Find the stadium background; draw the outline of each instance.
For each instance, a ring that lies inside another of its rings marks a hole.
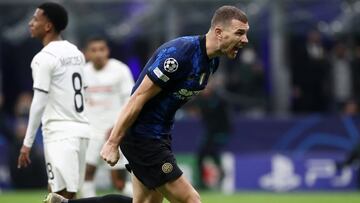
[[[209,190],[201,190],[205,202],[334,202],[358,202],[360,197],[357,193],[358,170],[354,167],[337,170],[336,163],[344,159],[360,139],[358,113],[358,106],[360,95],[360,1],[352,0],[244,0],[240,1],[222,0],[76,0],[61,0],[70,13],[70,23],[64,35],[66,39],[82,47],[86,38],[97,34],[108,38],[112,56],[130,65],[135,80],[151,53],[162,43],[178,36],[206,33],[214,10],[224,4],[237,5],[247,13],[250,23],[249,46],[241,51],[235,61],[223,59],[215,79],[220,96],[228,102],[231,119],[231,132],[222,154],[222,164],[226,175],[218,186],[219,173],[211,160],[207,159],[205,181]],[[44,1],[34,0],[0,0],[0,82],[1,86],[0,143],[0,202],[39,202],[46,191],[46,175],[43,158],[40,132],[32,153],[32,166],[22,171],[16,170],[16,161],[25,131],[32,92],[31,72],[29,65],[32,58],[41,48],[41,43],[30,38],[27,24],[37,5]],[[204,126],[195,105],[190,105],[178,113],[173,138],[173,147],[182,168],[194,184],[198,185],[199,175],[196,163],[196,155],[205,132]],[[108,181],[98,181],[98,187],[105,191],[111,191]],[[106,171],[102,170],[98,175],[98,180],[106,180]]]

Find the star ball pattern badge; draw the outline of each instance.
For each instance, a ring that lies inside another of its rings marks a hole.
[[[172,172],[173,168],[172,164],[167,162],[168,163],[164,163],[162,166],[162,171],[167,174],[168,173]]]
[[[175,72],[178,68],[178,63],[176,59],[172,58],[167,58],[164,63],[164,68],[167,72],[171,73]]]

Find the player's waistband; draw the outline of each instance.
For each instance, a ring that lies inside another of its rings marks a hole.
[[[126,136],[137,137],[137,138],[150,139],[152,139],[167,140],[171,141],[172,139],[172,135],[169,133],[164,134],[152,133],[141,133],[134,131],[129,130],[128,132],[127,130]]]
[[[66,138],[71,137],[78,137],[89,138],[90,134],[90,127],[88,123],[75,122],[71,121],[52,121],[54,122],[49,122],[45,125],[42,127],[44,142],[47,142]]]

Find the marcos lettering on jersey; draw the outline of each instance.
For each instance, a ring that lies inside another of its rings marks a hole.
[[[73,56],[69,57],[64,57],[60,58],[61,67],[62,66],[78,65],[80,65],[84,63],[83,58],[82,56]]]

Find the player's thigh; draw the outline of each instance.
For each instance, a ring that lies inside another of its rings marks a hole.
[[[161,203],[163,200],[163,195],[159,192],[155,190],[151,190],[149,189],[138,180],[134,174],[132,174],[133,190],[133,203]]]
[[[162,186],[158,187],[157,190],[165,196],[170,202],[190,203],[197,203],[201,202],[200,199],[199,193],[195,190],[188,180],[186,179],[184,175],[183,175],[178,178],[178,179],[166,183]]]
[[[90,164],[86,164],[85,175],[85,181],[91,181],[95,178],[95,174],[97,169],[97,166],[94,166]]]
[[[58,152],[57,148],[59,148],[59,144],[54,142],[50,143],[44,143],[44,152],[46,168],[47,173],[48,177],[48,180],[50,191],[54,192],[58,192],[65,189],[66,185],[65,181],[63,177],[61,168],[62,168],[63,163],[59,160],[58,156],[61,156]]]
[[[79,139],[78,148],[78,156],[79,168],[79,186],[80,188],[85,180],[86,170],[86,154],[89,142],[89,139],[85,138],[77,138]]]
[[[53,191],[56,192],[65,188],[70,192],[77,192],[78,186],[80,183],[80,171],[79,152],[80,140],[70,139],[70,138],[44,144],[45,146],[45,157],[49,179],[49,183]]]

